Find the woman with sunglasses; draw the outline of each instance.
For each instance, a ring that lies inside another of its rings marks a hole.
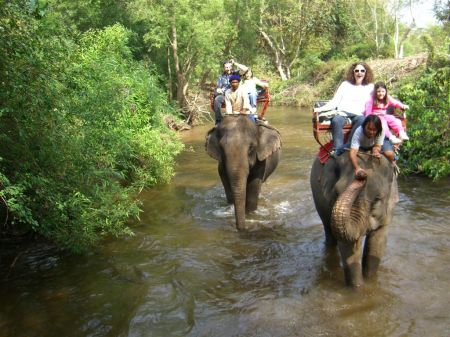
[[[352,64],[348,69],[345,79],[338,88],[333,98],[323,106],[313,109],[318,113],[326,111],[333,111],[331,115],[335,115],[331,120],[333,144],[333,150],[336,155],[341,154],[343,150],[343,140],[344,142],[343,128],[348,117],[352,123],[352,128],[349,140],[357,128],[361,125],[364,120],[365,104],[371,97],[374,88],[373,81],[373,73],[370,67],[364,62],[360,61]]]

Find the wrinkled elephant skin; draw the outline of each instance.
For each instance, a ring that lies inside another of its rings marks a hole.
[[[277,167],[281,152],[281,136],[275,128],[261,124],[257,125],[246,116],[226,116],[219,125],[210,130],[206,137],[206,151],[210,156],[218,161],[218,171],[225,190],[227,201],[234,204],[236,224],[237,230],[250,229],[245,222],[245,216],[247,212],[256,210],[262,184]]]
[[[363,284],[363,277],[369,277],[375,275],[384,252],[387,239],[388,225],[392,218],[393,210],[398,200],[397,180],[391,163],[383,156],[378,158],[362,153],[358,154],[358,162],[368,175],[355,179],[354,170],[347,153],[336,158],[330,158],[324,165],[316,158],[311,169],[310,182],[315,205],[324,227],[326,242],[330,245],[338,245],[347,285],[357,287]]]

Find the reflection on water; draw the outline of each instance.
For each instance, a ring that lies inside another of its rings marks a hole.
[[[309,111],[270,108],[268,117],[283,135],[283,154],[279,167],[263,187],[258,210],[247,218],[261,229],[247,234],[235,231],[233,207],[227,204],[217,171],[217,163],[204,153],[204,136],[209,126],[196,128],[182,135],[190,150],[180,156],[176,174],[172,184],[147,191],[141,195],[144,207],[140,222],[132,225],[136,235],[131,238],[108,241],[102,249],[85,256],[70,256],[45,245],[32,246],[24,249],[13,269],[9,266],[18,253],[2,255],[0,266],[3,277],[0,282],[0,336],[445,336],[449,336],[450,284],[448,265],[450,258],[450,229],[448,217],[450,207],[449,180],[433,183],[426,179],[412,178],[400,180],[400,198],[391,227],[387,251],[377,278],[357,292],[345,288],[337,252],[325,250],[322,226],[313,204],[309,186],[309,170],[317,147],[311,133]]]

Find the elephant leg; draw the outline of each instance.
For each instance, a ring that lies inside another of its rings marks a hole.
[[[361,263],[362,253],[362,237],[353,243],[349,242],[344,242],[338,241],[338,246],[343,266],[346,284],[353,287],[358,287],[363,284],[362,269]]]
[[[246,212],[249,212],[253,211],[257,209],[258,201],[259,196],[261,188],[261,180],[259,177],[255,177],[251,178],[249,177],[247,182],[246,203]]]
[[[333,236],[330,227],[330,225],[325,225],[325,223],[323,224],[325,235],[325,243],[326,247],[335,247],[337,243],[336,239]]]
[[[368,278],[373,277],[376,273],[378,269],[381,259],[384,254],[385,249],[387,241],[388,226],[382,226],[376,230],[369,233],[366,237],[364,248],[363,259],[363,273],[364,277]]]
[[[322,169],[319,160],[313,164],[310,181],[314,203],[315,206],[323,225],[325,236],[325,241],[326,247],[335,247],[337,243],[336,239],[333,236],[331,230],[331,220],[332,206],[330,206],[330,201],[324,197],[320,183],[320,176],[317,172]]]
[[[333,235],[331,229],[331,217],[330,219],[331,212],[326,207],[328,206],[321,206],[317,201],[316,204],[316,208],[322,221],[323,226],[325,235],[325,243],[326,247],[335,247],[337,243],[337,241]]]
[[[231,204],[234,201],[232,193],[231,188],[230,182],[224,165],[222,162],[220,162],[218,168],[219,175],[220,177],[225,191],[227,202]]]
[[[322,221],[323,226],[325,235],[325,243],[326,247],[335,247],[337,243],[337,241],[333,235],[331,229],[331,224],[330,213],[331,213],[327,208],[326,210],[326,206],[322,207],[321,206],[317,201],[316,204],[316,208]]]

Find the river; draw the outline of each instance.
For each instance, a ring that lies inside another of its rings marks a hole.
[[[313,138],[309,111],[290,108],[269,107],[267,117],[283,136],[283,152],[280,164],[275,172],[263,186],[258,210],[247,218],[262,229],[249,233],[238,233],[234,228],[234,209],[227,204],[217,171],[217,163],[204,152],[204,137],[210,126],[200,126],[181,134],[188,148],[179,158],[174,179],[171,184],[144,191],[141,196],[143,211],[139,222],[131,224],[135,237],[107,240],[103,246],[84,256],[67,254],[45,243],[30,245],[19,256],[11,269],[11,259],[2,259],[0,266],[0,337],[35,336],[287,336],[450,336],[450,179],[435,182],[417,177],[399,179],[400,198],[390,229],[386,253],[376,279],[369,281],[358,292],[346,288],[337,253],[326,251],[322,226],[314,207],[309,185],[309,170],[318,147]]]

